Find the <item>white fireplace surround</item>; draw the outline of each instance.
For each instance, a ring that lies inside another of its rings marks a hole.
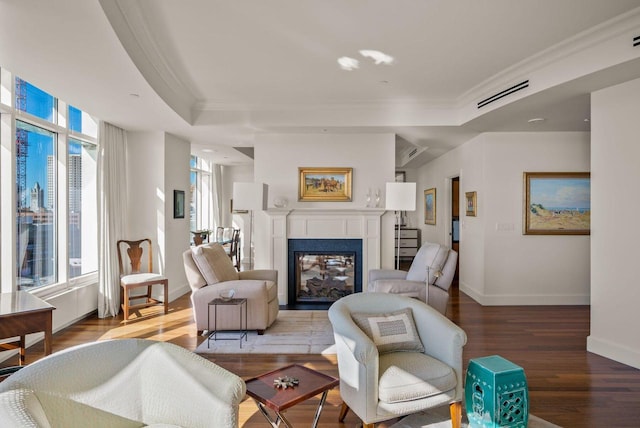
[[[373,209],[333,209],[329,210],[315,209],[305,209],[283,210],[271,209],[265,212],[269,218],[267,251],[270,268],[278,270],[278,296],[280,304],[288,304],[287,284],[288,278],[287,272],[288,266],[288,239],[362,239],[362,289],[366,290],[369,269],[379,269],[381,262],[381,217],[386,211]]]

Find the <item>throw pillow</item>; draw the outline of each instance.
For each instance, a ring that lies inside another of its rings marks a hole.
[[[411,308],[406,308],[402,310],[390,313],[352,313],[352,318],[356,324],[374,343],[377,347],[380,354],[402,351],[424,352],[424,348],[416,329]]]
[[[427,266],[429,266],[429,284],[434,284],[437,278],[436,278],[435,274],[443,269],[449,254],[449,248],[443,245],[430,243],[424,243],[421,247],[413,261],[406,276],[406,280],[424,282],[427,278]]]
[[[192,249],[193,257],[195,263],[205,279],[208,285],[212,285],[221,282],[239,279],[238,273],[235,269],[229,257],[222,246],[217,243],[197,246]]]

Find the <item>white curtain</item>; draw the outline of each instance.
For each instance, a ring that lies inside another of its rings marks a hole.
[[[98,209],[99,235],[98,239],[99,251],[99,276],[98,317],[103,318],[117,315],[120,309],[120,289],[116,242],[123,237],[126,229],[127,197],[126,174],[126,153],[127,143],[125,130],[101,121],[98,138],[99,144],[97,173],[98,177]]]
[[[213,164],[212,171],[213,169],[212,180],[212,207],[214,228],[219,226],[223,226],[222,203],[222,169],[221,165],[217,164]]]

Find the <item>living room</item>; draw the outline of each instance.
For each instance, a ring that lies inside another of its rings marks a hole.
[[[400,103],[389,106],[353,103],[291,106],[284,83],[279,81],[269,95],[285,94],[272,106],[244,110],[240,101],[221,107],[213,99],[192,104],[186,90],[182,95],[152,71],[154,60],[143,63],[127,36],[125,21],[145,16],[151,29],[165,21],[167,9],[151,13],[145,5],[106,1],[44,5],[30,0],[19,5],[2,4],[0,64],[2,92],[2,201],[16,191],[11,154],[14,113],[10,96],[14,77],[21,77],[64,101],[126,130],[128,145],[128,208],[123,217],[132,236],[152,238],[157,248],[158,267],[169,280],[169,295],[160,297],[184,307],[189,290],[180,254],[189,247],[190,219],[173,219],[173,189],[189,190],[189,156],[242,159],[220,167],[219,215],[222,225],[238,224],[244,231],[244,253],[248,255],[248,230],[251,225],[254,268],[274,268],[273,223],[276,199],[288,201],[285,211],[295,215],[313,212],[331,216],[366,209],[366,195],[393,181],[396,170],[406,171],[406,181],[417,183],[416,210],[407,214],[409,225],[420,229],[422,242],[451,243],[451,178],[460,177],[460,193],[477,192],[478,215],[461,217],[458,289],[466,305],[478,304],[486,308],[546,306],[559,308],[590,306],[587,351],[634,368],[640,368],[640,342],[626,331],[640,321],[635,307],[639,297],[634,282],[633,214],[638,203],[623,191],[640,179],[633,160],[637,157],[637,97],[640,92],[639,49],[632,43],[640,21],[640,12],[632,1],[610,6],[572,4],[591,13],[589,22],[576,23],[565,7],[558,22],[572,28],[570,34],[544,42],[535,54],[507,62],[487,79],[472,79],[474,86],[439,108],[417,102],[415,111]],[[523,172],[591,172],[591,234],[578,236],[539,236],[523,234]],[[353,167],[352,201],[348,202],[298,202],[299,167]],[[54,293],[40,292],[54,307],[54,332],[73,327],[98,308],[97,274],[94,282],[70,281]],[[250,214],[230,214],[233,182],[263,182],[269,185],[268,209]],[[14,241],[11,236],[15,215],[14,204],[0,204],[2,219],[2,293],[16,291]],[[394,214],[381,206],[379,246],[371,254],[370,268],[394,267]],[[343,53],[360,58],[362,70],[342,71],[333,58],[331,80],[347,79],[354,87],[360,75],[376,79],[379,92],[392,85],[379,82],[381,68],[356,52]],[[423,190],[437,189],[436,225],[424,223]],[[480,109],[476,102],[526,79],[528,87]],[[422,150],[421,161],[402,164],[406,148]],[[286,271],[279,271],[279,301],[286,306]],[[570,110],[578,123],[556,123],[553,116]],[[253,147],[253,159],[240,155],[232,147]],[[124,89],[110,97],[94,87],[115,88],[121,85]],[[75,28],[65,33],[55,28],[70,19]],[[255,132],[236,134],[236,128],[246,124]],[[63,45],[81,59],[67,60]],[[162,33],[154,43],[164,43],[169,36]],[[174,72],[190,66],[177,63]],[[534,118],[545,118],[542,122],[526,122]],[[398,58],[397,68],[408,58]],[[404,139],[395,129],[404,128]],[[412,132],[421,135],[410,142]]]

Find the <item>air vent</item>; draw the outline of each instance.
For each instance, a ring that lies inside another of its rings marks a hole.
[[[412,150],[408,155],[409,158],[412,158],[418,151],[418,149],[416,148]]]
[[[639,45],[640,45],[640,36],[637,36],[633,38],[633,46],[635,47]]]
[[[529,86],[529,80],[527,80],[522,82],[500,92],[477,103],[478,109],[483,107],[504,97],[526,88]]]

